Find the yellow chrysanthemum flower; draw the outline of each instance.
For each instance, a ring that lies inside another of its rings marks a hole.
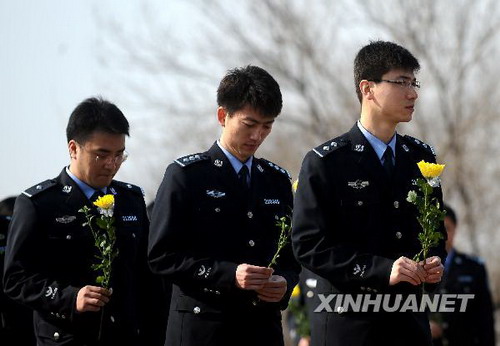
[[[112,209],[114,206],[114,195],[110,194],[107,194],[103,196],[98,198],[93,204],[100,208],[105,210]]]
[[[430,179],[435,178],[440,176],[445,166],[444,164],[439,164],[429,163],[422,160],[422,161],[418,162],[417,164],[422,174],[426,179]]]
[[[296,298],[299,297],[301,291],[299,285],[296,285],[293,290],[291,296],[292,298]]]
[[[295,193],[297,191],[298,183],[298,178],[297,181],[296,179],[294,183],[293,181],[292,187],[292,191]]]

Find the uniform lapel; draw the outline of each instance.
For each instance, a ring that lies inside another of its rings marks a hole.
[[[219,172],[214,176],[216,176],[217,184],[220,186],[224,186],[227,191],[236,194],[243,195],[243,191],[239,188],[239,184],[238,177],[228,158],[215,142],[212,147],[208,150],[208,154],[212,162],[211,163],[216,171]]]
[[[65,200],[65,204],[71,208],[78,210],[85,205],[91,207],[92,205],[90,201],[89,201],[73,179],[71,179],[67,173],[65,167],[57,179],[60,183],[62,187],[61,193],[67,196]]]
[[[396,154],[394,176],[393,180],[393,184],[394,188],[403,191],[407,188],[408,181],[411,177],[415,177],[415,171],[418,167],[411,156],[410,147],[406,145],[402,137],[397,134],[396,145]]]
[[[352,155],[357,163],[361,166],[363,170],[367,172],[379,185],[385,185],[390,182],[378,157],[371,145],[361,132],[356,123],[348,133],[351,143],[351,147]]]
[[[251,182],[251,195],[250,200],[252,204],[252,207],[257,203],[262,200],[262,196],[259,196],[259,194],[264,192],[266,188],[263,188],[265,181],[264,168],[262,164],[258,159],[254,157],[252,165]]]

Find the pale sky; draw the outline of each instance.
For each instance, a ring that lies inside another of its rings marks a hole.
[[[20,194],[23,190],[43,180],[55,177],[69,161],[66,144],[65,129],[69,115],[78,103],[89,96],[100,95],[117,104],[127,117],[133,130],[135,113],[118,100],[112,98],[114,86],[110,72],[99,64],[96,44],[103,35],[95,20],[96,12],[103,18],[110,18],[126,24],[128,28],[134,27],[138,1],[59,0],[30,1],[26,0],[0,0],[0,144],[1,176],[0,183],[0,200],[8,196]],[[124,177],[131,182],[140,185],[140,181],[133,181],[134,155],[128,160],[116,178]],[[177,7],[173,1],[161,1],[163,8]],[[134,140],[133,135],[128,144]]]

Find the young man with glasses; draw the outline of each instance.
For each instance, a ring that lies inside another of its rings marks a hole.
[[[167,168],[163,181],[158,191],[152,217],[149,250],[150,264],[154,272],[173,282],[173,291],[167,331],[166,346],[226,346],[283,345],[280,309],[285,309],[292,290],[297,282],[300,269],[293,256],[290,244],[282,250],[276,263],[272,268],[268,267],[277,249],[281,229],[277,224],[279,219],[291,214],[292,192],[289,176],[285,170],[268,161],[254,156],[255,152],[270,133],[275,119],[282,109],[282,98],[279,85],[269,73],[255,65],[230,70],[220,83],[217,93],[217,119],[222,129],[221,137],[208,151],[179,158]]]
[[[394,43],[378,41],[369,44],[360,50],[354,62],[354,75],[356,90],[361,106],[360,118],[350,131],[317,147],[307,154],[302,164],[295,203],[292,239],[296,256],[301,264],[323,278],[318,280],[317,293],[326,296],[333,294],[354,299],[376,299],[389,294],[392,307],[397,294],[404,298],[412,294],[420,296],[423,282],[428,290],[441,280],[445,255],[444,241],[431,251],[426,263],[417,263],[411,259],[421,250],[418,235],[417,209],[406,200],[408,191],[415,189],[413,181],[421,176],[417,164],[421,160],[435,162],[433,148],[412,137],[399,135],[396,131],[397,124],[411,121],[418,94],[419,84],[414,75],[420,68],[418,61],[408,50]],[[312,345],[432,345],[426,313],[373,311],[368,308],[366,312],[347,311],[341,306],[336,307],[334,298],[329,309],[320,309],[322,328],[313,328]],[[441,201],[441,189],[435,189],[436,197]]]
[[[58,177],[39,183],[23,192],[17,200],[10,227],[5,259],[4,289],[8,296],[34,310],[34,322],[37,345],[151,345],[161,345],[161,327],[156,331],[151,331],[159,317],[153,310],[155,295],[160,287],[148,270],[146,254],[148,228],[149,224],[142,192],[139,187],[112,179],[126,158],[125,137],[129,135],[129,124],[122,112],[113,103],[97,98],[89,98],[80,103],[71,114],[66,130],[70,160],[70,165],[64,168]],[[118,254],[112,265],[110,290],[96,285],[96,277],[100,274],[91,268],[99,262],[96,258],[97,250],[94,238],[80,209],[86,205],[97,214],[97,209],[92,203],[99,195],[114,194],[114,222]]]

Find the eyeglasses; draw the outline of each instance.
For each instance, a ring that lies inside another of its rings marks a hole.
[[[414,89],[412,90],[420,89],[420,81],[416,80],[373,80],[373,82],[377,83],[381,82],[385,82],[395,84],[401,85],[399,86],[409,89]]]
[[[101,155],[96,154],[86,149],[83,145],[79,144],[80,147],[85,151],[94,156],[95,156],[95,162],[98,163],[109,164],[113,163],[115,165],[120,165],[127,160],[127,159],[129,155],[127,151],[123,151],[123,152],[117,155],[113,155],[109,154]]]

